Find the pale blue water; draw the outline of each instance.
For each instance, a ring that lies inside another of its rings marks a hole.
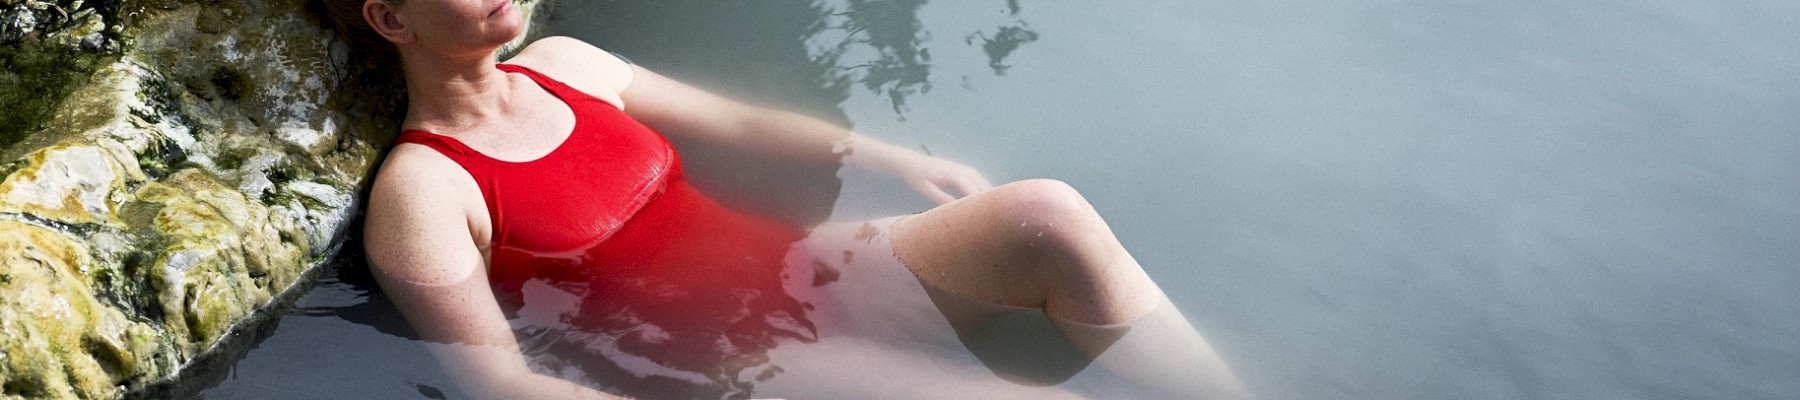
[[[1273,399],[1800,399],[1800,174],[1800,21],[1800,3],[1773,1],[1478,2],[1474,1],[1163,1],[1108,4],[1020,1],[1015,15],[1004,0],[921,3],[884,11],[868,7],[896,1],[596,2],[567,5],[551,28],[617,50],[647,67],[737,96],[846,122],[861,132],[977,165],[998,181],[1050,176],[1082,189],[1127,245],[1252,387]],[[433,387],[458,398],[417,345],[378,331],[368,321],[398,316],[336,318],[320,306],[363,304],[349,285],[326,285],[302,301],[311,310],[288,318],[206,398],[425,398]],[[860,40],[835,27],[854,17],[916,28],[915,40],[891,46],[885,87],[865,88],[867,65],[888,42]],[[837,206],[841,217],[913,211],[927,204],[884,185],[847,184]],[[1007,26],[1037,34],[996,63],[981,45]],[[928,49],[929,59],[893,55],[895,49]],[[834,75],[848,80],[842,90],[817,88]],[[856,6],[865,13],[822,17]]]
[[[1800,27],[1790,18],[1800,7],[1788,2],[1168,2],[1105,6],[1029,2],[1021,16],[1043,37],[1012,55],[1007,77],[982,72],[981,54],[958,44],[951,33],[982,26],[994,5],[927,5],[919,18],[946,40],[929,44],[942,66],[933,76],[972,76],[974,90],[943,88],[910,100],[906,122],[897,122],[876,96],[853,96],[844,106],[856,126],[974,160],[1009,178],[1044,176],[1064,179],[1086,192],[1131,248],[1253,385],[1275,398],[1459,399],[1478,398],[1795,398],[1800,390],[1800,158]]]

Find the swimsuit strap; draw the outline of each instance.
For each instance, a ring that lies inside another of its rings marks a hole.
[[[496,165],[490,162],[484,162],[492,159],[452,137],[436,134],[421,130],[409,130],[401,133],[395,140],[394,144],[410,143],[422,145],[430,148],[450,159],[459,166],[474,180],[482,194],[483,201],[488,211],[492,242],[498,242],[509,233],[508,226],[503,222],[505,213],[495,197],[494,178]]]
[[[517,163],[494,158],[471,147],[456,138],[423,130],[407,130],[395,139],[395,144],[414,143],[430,147],[468,168],[469,161],[500,161],[504,163]],[[588,118],[583,107],[577,105],[591,101],[604,102],[555,79],[524,66],[511,64],[496,64],[497,69],[510,73],[524,74],[564,103],[575,113],[577,128],[579,128],[583,119]],[[571,143],[579,132],[575,132],[561,144],[552,153]]]
[[[535,82],[566,102],[570,102],[581,97],[593,97],[562,82],[524,66],[513,64],[496,64],[496,68],[511,73],[520,73],[525,75],[530,78]],[[577,94],[580,96],[572,97],[570,94]]]
[[[406,143],[420,144],[433,149],[466,167],[470,158],[486,158],[486,156],[454,138],[421,130],[405,130],[394,141],[395,145]]]

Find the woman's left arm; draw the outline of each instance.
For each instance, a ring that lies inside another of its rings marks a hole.
[[[575,87],[618,104],[630,116],[664,134],[720,147],[789,159],[825,163],[851,163],[864,164],[894,173],[928,198],[942,203],[992,188],[991,183],[973,168],[881,142],[820,120],[785,111],[753,106],[726,98],[666,77],[642,67],[626,63],[609,53],[577,39],[565,37],[550,37],[534,42],[509,62],[527,65],[565,79]]]
[[[841,154],[833,149],[850,140],[851,132],[828,123],[789,112],[753,106],[729,99],[669,78],[639,66],[633,65],[633,76],[620,95],[630,116],[664,134],[734,149],[804,161],[835,162]]]
[[[992,188],[992,184],[975,169],[953,162],[929,156],[867,137],[823,121],[786,111],[753,106],[722,97],[634,65],[634,76],[621,94],[628,114],[661,132],[740,150],[792,159],[835,163],[853,160],[896,174],[926,197],[942,203]]]

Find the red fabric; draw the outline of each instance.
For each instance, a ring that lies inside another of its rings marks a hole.
[[[522,66],[500,64],[503,71],[525,74],[569,105],[577,118],[571,134],[560,146],[538,160],[511,162],[489,157],[450,137],[417,130],[402,132],[396,143],[415,143],[434,148],[462,166],[477,182],[486,201],[493,229],[489,277],[502,296],[515,295],[520,284],[533,278],[562,282],[591,282],[602,274],[610,277],[647,276],[692,287],[708,287],[746,279],[775,284],[787,246],[802,236],[797,229],[766,219],[745,215],[726,209],[690,186],[684,178],[677,153],[661,135],[626,115],[617,107]]]
[[[404,131],[396,142],[431,146],[463,167],[481,187],[493,228],[489,277],[498,299],[510,315],[520,310],[526,281],[539,280],[579,295],[581,299],[552,330],[569,334],[520,334],[525,348],[565,349],[558,354],[601,382],[630,394],[660,397],[747,397],[757,371],[764,375],[780,370],[768,364],[767,351],[787,339],[815,341],[817,329],[807,315],[811,308],[783,290],[781,273],[788,246],[803,236],[796,228],[726,209],[690,186],[683,176],[678,155],[664,138],[612,105],[524,67],[501,64],[499,69],[526,75],[567,104],[577,117],[571,135],[554,150],[536,161],[510,162],[487,157],[453,138],[422,131]],[[616,362],[620,353],[651,360],[658,365],[707,377],[697,382],[688,377]]]

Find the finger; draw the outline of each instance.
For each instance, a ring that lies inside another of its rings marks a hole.
[[[940,204],[944,204],[955,200],[955,197],[946,192],[936,185],[928,181],[922,181],[913,185],[915,189],[929,199],[935,201]]]
[[[976,187],[978,192],[982,192],[992,190],[994,186],[986,177],[977,172],[970,177],[973,186]]]
[[[966,177],[962,177],[953,182],[956,189],[963,194],[961,197],[966,197],[982,191],[979,185],[974,179]]]
[[[965,183],[976,189],[976,192],[991,190],[994,186],[980,171],[974,168],[965,166],[961,172],[955,175],[957,180]]]

